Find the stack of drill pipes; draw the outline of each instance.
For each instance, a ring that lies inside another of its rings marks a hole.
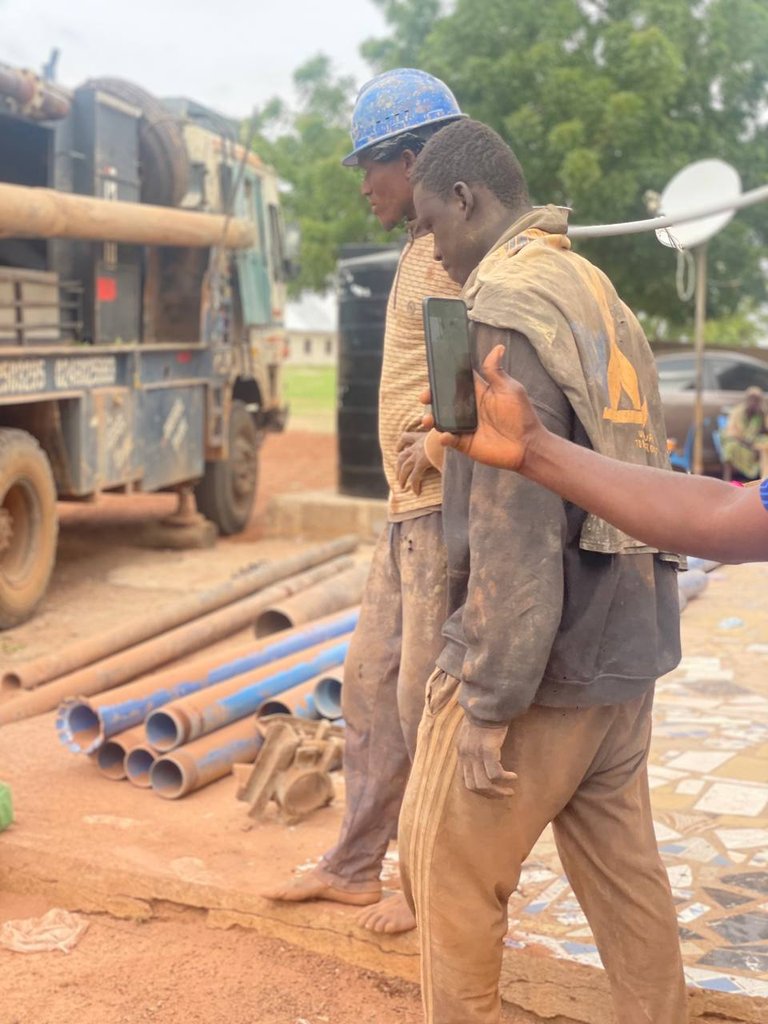
[[[330,640],[301,653],[264,667],[245,679],[239,677],[173,702],[149,715],[145,724],[147,739],[157,751],[166,752],[216,730],[240,718],[253,715],[264,701],[296,686],[331,668],[343,664],[349,645],[349,641]]]
[[[339,720],[342,716],[342,699],[343,673],[337,672],[326,673],[317,679],[314,692],[314,703],[320,716],[330,720]]]
[[[320,615],[357,604],[361,601],[364,587],[369,573],[370,563],[365,561],[340,574],[331,581],[323,585],[310,588],[264,610],[258,617],[254,625],[254,633],[258,639],[287,628],[292,628],[312,621]]]
[[[134,785],[141,788],[151,788],[151,771],[158,758],[158,754],[147,742],[145,736],[144,743],[137,746],[128,753],[125,760],[125,771],[127,779]]]
[[[144,746],[146,742],[146,736],[142,725],[137,725],[120,733],[101,746],[96,755],[96,763],[100,773],[113,780],[122,780],[127,777],[126,760],[132,750]]]
[[[0,725],[51,710],[62,701],[75,697],[86,697],[110,689],[171,661],[181,658],[253,624],[254,619],[262,609],[275,601],[347,569],[351,560],[345,557],[321,565],[285,580],[256,594],[90,666],[70,674],[35,691],[16,698],[0,708]]]
[[[234,763],[252,763],[264,741],[255,725],[253,717],[236,721],[158,758],[152,767],[150,777],[152,790],[159,796],[169,799],[178,799],[230,773]]]
[[[142,642],[152,637],[240,600],[281,580],[356,550],[356,537],[347,536],[326,544],[318,545],[301,554],[249,571],[214,588],[153,610],[151,614],[133,620],[105,633],[79,641],[64,648],[4,671],[1,682],[2,690],[31,689]]]
[[[118,688],[101,697],[90,699],[85,697],[63,702],[57,717],[57,730],[62,743],[75,753],[92,753],[113,736],[143,722],[149,713],[171,701],[236,677],[325,641],[346,636],[354,629],[360,612],[353,608],[324,618],[307,627],[302,627],[258,643],[251,642],[226,653],[226,660],[222,664],[223,652],[202,658],[184,666],[175,666]]]
[[[307,682],[288,691],[279,696],[268,699],[259,706],[256,713],[258,717],[275,714],[293,714],[301,718],[317,719],[321,717],[316,708],[314,698],[314,691],[316,683],[320,676],[315,676]]]

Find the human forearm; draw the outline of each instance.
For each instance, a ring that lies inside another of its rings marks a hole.
[[[612,523],[630,536],[658,549],[677,551],[726,562],[768,557],[768,514],[762,509],[757,492],[740,490],[718,480],[629,465],[573,444],[542,427],[527,446],[519,472],[582,508]]]

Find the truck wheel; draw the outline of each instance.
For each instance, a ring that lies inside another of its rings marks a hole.
[[[0,628],[8,628],[19,624],[29,617],[45,594],[55,561],[58,527],[55,483],[47,457],[34,438],[24,430],[2,428],[0,432]]]
[[[223,535],[231,535],[242,531],[249,521],[255,498],[258,480],[258,463],[261,438],[251,415],[242,401],[233,401],[229,424],[229,459],[206,463],[204,477],[194,490],[199,511],[216,524]]]
[[[85,87],[99,90],[138,108],[142,114],[139,130],[140,161],[142,165],[141,184],[141,201],[145,203],[170,206],[177,206],[187,192],[189,179],[189,159],[180,121],[156,98],[138,85],[118,78],[94,78],[85,83]]]

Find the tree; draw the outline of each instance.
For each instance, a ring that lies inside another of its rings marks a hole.
[[[383,39],[370,39],[361,46],[361,53],[375,69],[382,71],[397,67],[418,67],[425,41],[442,11],[443,5],[440,0],[371,0],[375,5],[380,8],[392,30],[390,37]]]
[[[352,78],[335,77],[330,59],[320,54],[299,67],[293,76],[298,98],[297,110],[291,110],[279,99],[271,100],[261,113],[254,147],[260,155],[273,164],[285,185],[284,204],[286,219],[297,223],[301,231],[300,273],[290,287],[294,294],[304,289],[325,291],[332,279],[340,246],[348,242],[385,241],[386,237],[359,194],[359,183],[353,171],[340,164],[350,149],[349,120],[356,91]]]
[[[521,157],[535,201],[572,206],[574,224],[641,219],[648,215],[643,198],[648,191],[660,191],[674,173],[692,160],[717,155],[735,164],[747,189],[766,183],[768,163],[768,6],[761,0],[559,0],[531,5],[530,0],[457,0],[451,13],[441,14],[438,0],[377,0],[393,28],[390,39],[367,43],[364,51],[382,67],[393,66],[404,55],[449,83],[466,111],[496,128]],[[676,295],[674,254],[661,248],[652,234],[580,243],[579,248],[611,275],[625,299],[641,313],[679,325],[691,319],[691,304],[682,304]],[[760,261],[768,243],[768,203],[740,212],[712,244],[708,298],[710,316],[744,316],[766,299],[766,280]]]

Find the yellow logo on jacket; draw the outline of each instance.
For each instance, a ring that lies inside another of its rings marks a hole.
[[[636,424],[644,428],[648,421],[648,409],[647,400],[641,400],[639,382],[637,372],[628,357],[619,348],[616,338],[616,324],[610,308],[604,282],[596,269],[586,262],[582,265],[589,279],[590,289],[597,303],[609,342],[609,359],[607,369],[607,384],[609,405],[603,409],[603,419],[619,424]],[[631,408],[620,408],[624,394],[628,398]]]
[[[623,354],[616,343],[615,338],[610,338],[610,354],[607,371],[608,393],[610,405],[604,408],[603,418],[615,423],[646,425],[648,418],[648,409],[647,400],[641,400],[637,373],[629,359]],[[622,395],[626,395],[632,408],[620,408]]]

